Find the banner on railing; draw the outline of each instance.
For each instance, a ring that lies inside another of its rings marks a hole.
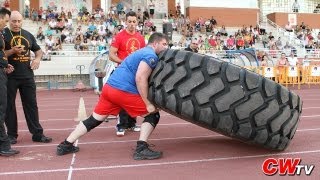
[[[264,67],[264,76],[270,78],[275,77],[274,70],[274,68],[272,67]]]
[[[320,67],[318,66],[314,66],[311,70],[311,76],[320,76]]]
[[[296,67],[289,67],[288,70],[288,77],[297,77],[298,75],[298,68]]]

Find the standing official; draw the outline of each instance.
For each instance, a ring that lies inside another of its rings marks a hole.
[[[23,16],[17,11],[12,11],[9,21],[10,27],[4,29],[5,48],[5,52],[8,58],[8,62],[13,66],[15,70],[8,77],[7,96],[8,94],[7,101],[8,103],[5,122],[7,127],[7,132],[12,145],[13,144],[17,143],[18,131],[17,115],[15,102],[16,98],[17,90],[19,90],[25,116],[29,130],[32,135],[32,141],[37,142],[48,143],[52,141],[52,138],[46,137],[43,133],[43,129],[40,124],[39,121],[38,109],[36,97],[36,88],[33,71],[39,68],[41,58],[43,53],[36,41],[35,37],[29,32],[21,28]],[[30,52],[32,50],[35,54],[35,59],[31,61]]]
[[[4,126],[4,122],[7,104],[7,74],[12,72],[14,69],[8,62],[4,52],[5,45],[3,37],[3,36],[0,32],[0,92],[1,96],[0,101],[0,155],[3,156],[11,156],[19,153],[19,151],[11,149],[11,145],[7,134]],[[5,8],[1,8],[0,11],[0,31],[2,31],[9,19],[11,12]]]

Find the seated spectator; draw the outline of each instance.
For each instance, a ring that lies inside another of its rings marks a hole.
[[[288,32],[293,32],[293,29],[291,24],[290,23],[289,21],[285,26],[285,30]]]
[[[75,46],[73,47],[78,51],[82,51],[82,45],[81,47],[82,40],[80,35],[76,36],[76,37],[74,41]]]
[[[218,25],[217,24],[217,21],[215,20],[213,16],[212,17],[210,20],[210,23],[214,26]]]
[[[245,48],[249,48],[252,47],[252,40],[253,42],[252,35],[250,33],[246,32],[243,37],[244,41],[244,46]]]
[[[222,25],[221,29],[219,31],[221,36],[228,36],[228,34],[224,25]]]
[[[97,33],[99,37],[100,36],[106,36],[106,32],[104,28],[103,30],[103,26],[100,26]]]
[[[51,52],[48,48],[48,46],[45,46],[45,50],[43,52],[42,60],[45,61],[51,61]]]
[[[230,50],[235,50],[236,48],[235,43],[235,39],[233,35],[230,35],[229,38],[228,37],[226,44],[227,42],[227,49]]]
[[[53,35],[49,35],[47,39],[45,41],[45,46],[49,47],[48,48],[48,50],[52,51],[53,49],[54,44],[55,46],[55,41],[52,36]]]
[[[57,34],[60,30],[61,33],[62,31],[65,27],[65,23],[64,20],[60,19],[62,20],[59,20],[56,24],[56,29],[55,27]]]
[[[212,36],[209,36],[208,42],[210,46],[214,48],[215,49],[216,49],[217,43],[217,39],[216,41],[215,36],[211,35]]]
[[[245,42],[242,36],[238,36],[236,40],[236,46],[237,50],[239,50],[244,49],[245,45]]]
[[[262,36],[262,43],[265,49],[266,48],[268,47],[269,37],[268,39],[268,34],[266,33],[265,32]]]
[[[314,49],[315,49],[314,46],[314,44],[312,40],[309,40],[307,45],[305,45],[305,48],[307,52],[308,53]]]
[[[286,44],[283,48],[283,53],[287,56],[289,56],[291,54],[293,47],[288,43],[290,42],[286,42]]]
[[[82,50],[84,51],[88,51],[90,43],[89,45],[89,43],[87,38],[84,38],[82,43],[81,44]]]
[[[48,23],[50,30],[56,30],[56,27],[57,23],[55,19],[53,19],[55,18],[51,19],[49,23]]]
[[[283,46],[281,39],[281,37],[278,37],[278,39],[275,43],[275,44],[277,47],[277,49],[282,50]]]
[[[89,32],[91,32],[91,33],[97,29],[97,28],[93,21],[92,21],[90,25],[88,27]]]
[[[177,42],[174,42],[172,47],[170,48],[173,49],[181,49],[181,48],[178,44]]]
[[[36,37],[39,41],[40,39],[41,44],[42,42],[45,38],[43,31],[41,26],[40,26],[37,32]]]
[[[269,40],[274,39],[274,37],[272,33],[273,32],[269,32],[269,37],[268,35]]]
[[[93,51],[97,51],[97,49],[98,43],[96,38],[92,37],[90,39],[90,47],[91,47]]]
[[[99,52],[106,49],[106,41],[103,36],[99,36],[97,43],[98,45],[98,50]]]
[[[55,40],[55,42],[52,49],[54,51],[61,51],[62,49],[62,43],[60,38],[58,37],[56,37]]]

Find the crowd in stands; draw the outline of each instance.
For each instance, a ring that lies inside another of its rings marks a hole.
[[[52,51],[56,53],[64,49],[64,44],[69,44],[73,46],[74,50],[81,51],[101,51],[108,48],[114,35],[125,28],[125,13],[131,9],[125,10],[121,3],[119,4],[111,6],[109,10],[105,11],[98,5],[91,13],[85,8],[80,9],[76,18],[73,18],[70,11],[65,12],[62,6],[59,11],[57,7],[44,9],[44,8],[30,10],[30,14],[25,16],[40,25],[36,35],[37,39],[41,42],[45,44],[45,54]],[[244,24],[242,28],[231,30],[223,25],[218,23],[213,17],[208,19],[200,17],[194,23],[189,18],[181,14],[181,8],[178,3],[175,12],[170,11],[163,19],[163,23],[171,23],[174,31],[181,35],[181,40],[170,42],[170,47],[174,49],[185,49],[191,46],[199,53],[206,54],[217,58],[219,51],[238,50],[253,48],[259,46],[266,49],[257,51],[257,56],[260,61],[264,55],[268,60],[280,58],[282,51],[288,58],[292,53],[296,55],[296,48],[291,45],[289,41],[284,42],[280,37],[275,37],[271,32],[267,32],[258,25],[246,26]],[[300,26],[293,27],[288,24],[285,27],[286,31],[295,33],[304,43],[305,49],[309,52],[319,49],[320,32],[317,37],[312,37],[310,28],[302,23]],[[139,22],[136,30],[141,33],[147,41],[151,34],[157,30],[149,13],[149,9],[144,9],[139,7],[136,12],[137,13]]]

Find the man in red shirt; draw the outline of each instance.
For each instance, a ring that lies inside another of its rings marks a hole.
[[[136,30],[137,24],[138,26],[138,20],[137,15],[135,12],[131,11],[126,14],[126,28],[120,32],[113,38],[111,46],[109,52],[109,57],[111,61],[118,63],[119,66],[123,60],[129,55],[135,51],[141,48],[145,47],[145,40],[143,36],[138,32]],[[136,124],[136,119],[129,116],[128,113],[123,110],[119,113],[119,118],[117,126],[117,130],[116,134],[119,136],[123,136],[125,132],[126,128],[134,131],[140,131],[140,129]]]

